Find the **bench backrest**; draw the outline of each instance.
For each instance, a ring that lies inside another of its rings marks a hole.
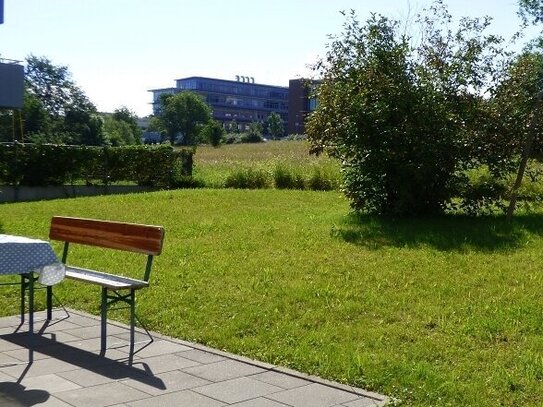
[[[161,254],[164,235],[164,229],[159,226],[144,225],[91,219],[55,216],[52,219],[50,228],[49,239],[67,242],[122,250],[146,254],[152,256]]]

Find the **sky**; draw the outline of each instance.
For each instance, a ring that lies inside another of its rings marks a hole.
[[[73,79],[100,111],[108,112],[125,105],[141,117],[151,114],[151,89],[174,87],[175,79],[191,76],[202,76],[234,80],[236,75],[255,77],[255,83],[288,86],[288,80],[309,75],[308,66],[325,54],[330,34],[340,34],[344,20],[339,11],[354,9],[362,22],[373,12],[402,20],[411,18],[431,2],[425,0],[153,0],[5,0],[4,24],[0,24],[0,57],[22,61],[30,54],[47,57],[56,65],[68,66]],[[516,0],[445,0],[454,17],[488,15],[493,17],[492,31],[509,38],[519,27]]]

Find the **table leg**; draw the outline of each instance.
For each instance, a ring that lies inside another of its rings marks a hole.
[[[31,334],[33,333],[34,317],[33,312],[34,314],[34,277],[33,273],[29,273],[29,318],[28,316],[29,324],[29,333]]]
[[[27,284],[26,281],[27,275],[25,274],[21,274],[21,280],[20,297],[21,295],[20,301],[21,299],[20,306],[21,320],[21,324],[23,324],[25,320],[26,294],[26,288]]]

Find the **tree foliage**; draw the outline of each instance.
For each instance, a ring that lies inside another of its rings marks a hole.
[[[141,139],[142,131],[139,127],[137,121],[137,116],[131,110],[124,106],[114,110],[112,115],[106,115],[104,118],[104,133],[105,143],[109,145],[115,146],[134,145],[141,144]]]
[[[173,95],[161,95],[160,112],[158,116],[161,126],[165,131],[172,144],[176,143],[176,138],[181,135],[180,144],[189,146],[197,144],[198,138],[198,134],[202,127],[211,120],[211,109],[200,95],[192,92],[183,92]]]
[[[53,64],[48,58],[30,55],[26,60],[24,105],[22,111],[22,135],[18,125],[16,131],[17,139],[40,142],[99,145],[103,143],[102,122],[98,116],[95,107],[89,100],[81,89],[75,84],[67,67]],[[4,113],[4,120],[0,120],[5,125],[0,125],[0,138],[4,140],[12,140],[11,132],[5,122],[14,121],[11,113]]]
[[[224,139],[226,132],[221,123],[215,120],[212,120],[204,126],[201,131],[200,136],[201,141],[208,143],[215,147],[219,147]]]
[[[363,26],[357,19],[354,11],[347,15],[343,33],[333,38],[325,58],[317,63],[315,70],[321,82],[316,92],[320,104],[308,120],[307,133],[314,152],[326,151],[341,160],[344,177],[344,190],[354,209],[389,214],[437,213],[444,210],[468,183],[466,170],[478,167],[493,157],[493,150],[481,155],[481,145],[489,146],[488,138],[492,131],[489,120],[496,117],[489,106],[489,95],[494,85],[502,78],[507,57],[502,47],[502,38],[484,34],[490,19],[462,18],[455,32],[450,29],[452,18],[443,4],[439,0],[423,15],[419,16],[420,40],[416,41],[402,32],[399,23],[382,16],[373,15]],[[494,159],[494,168],[502,170],[507,161]]]
[[[268,133],[271,137],[276,139],[281,138],[284,134],[284,122],[280,115],[275,112],[273,112],[268,115],[267,120],[267,129]]]
[[[525,22],[539,23],[543,23],[543,0],[519,0],[519,13]]]

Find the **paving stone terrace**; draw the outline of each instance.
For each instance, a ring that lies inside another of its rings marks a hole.
[[[387,398],[378,394],[308,376],[294,371],[251,360],[202,346],[154,334],[154,341],[146,346],[149,338],[139,330],[137,335],[136,353],[130,357],[128,349],[128,327],[113,322],[108,325],[108,349],[104,356],[99,356],[100,340],[99,320],[95,317],[78,311],[69,310],[69,319],[63,311],[55,311],[53,320],[47,325],[44,313],[36,313],[35,335],[29,335],[17,316],[0,318],[0,406],[100,407],[104,406],[127,407],[166,407],[170,406],[203,407],[235,406],[240,407],[364,407],[386,405]]]

